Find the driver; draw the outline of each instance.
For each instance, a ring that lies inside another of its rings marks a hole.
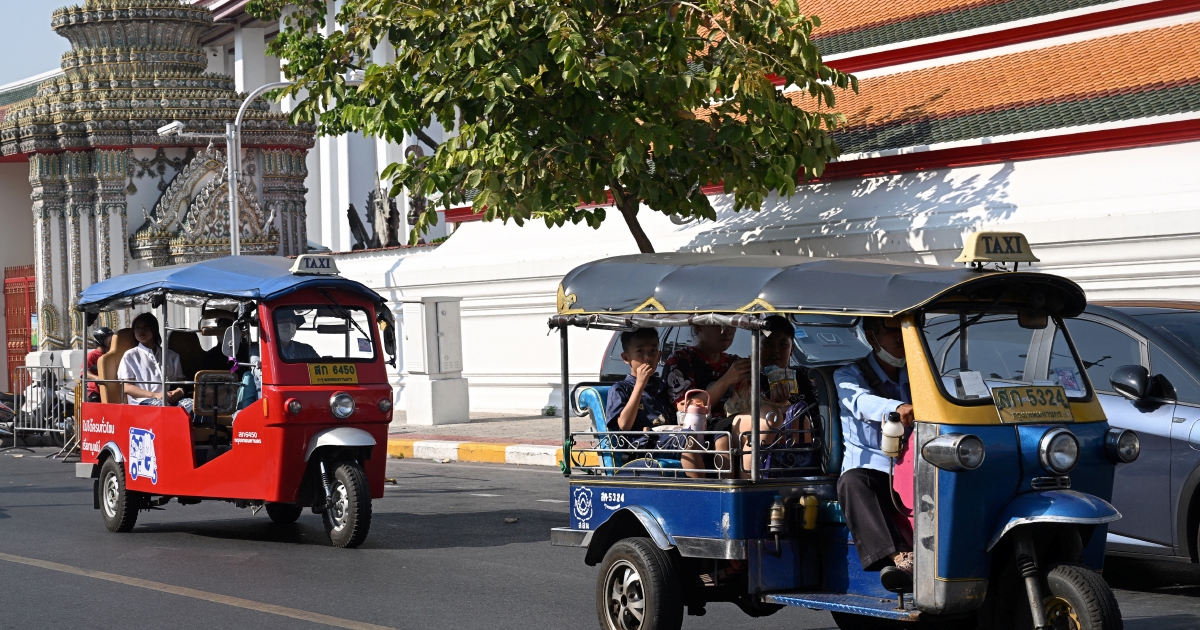
[[[294,337],[299,326],[305,323],[305,317],[291,309],[282,309],[275,315],[276,327],[278,334],[278,347],[282,358],[286,360],[298,360],[317,359],[321,358],[312,346],[302,342],[294,341]]]
[[[894,581],[911,583],[913,567],[911,531],[901,526],[902,519],[893,503],[889,474],[889,458],[881,451],[881,423],[892,412],[898,413],[908,433],[914,421],[913,407],[906,366],[904,345],[898,318],[868,317],[863,320],[863,329],[873,351],[867,358],[835,370],[834,379],[837,386],[845,448],[841,475],[837,485],[838,498],[864,571],[881,571],[881,580],[890,583]]]

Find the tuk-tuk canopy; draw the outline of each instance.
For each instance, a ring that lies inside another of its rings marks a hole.
[[[154,268],[143,272],[124,274],[92,285],[83,291],[77,308],[90,313],[126,307],[146,301],[155,295],[162,295],[173,302],[194,306],[206,302],[211,304],[220,300],[243,301],[258,301],[274,299],[304,288],[339,289],[360,295],[379,304],[385,303],[384,298],[359,282],[332,275],[295,275],[290,270],[294,260],[273,256],[229,256],[200,262]]]
[[[558,290],[558,316],[550,324],[641,326],[652,320],[664,320],[658,325],[680,325],[697,314],[816,313],[862,316],[891,316],[906,313],[939,300],[966,299],[1006,308],[1040,308],[1065,317],[1079,314],[1087,304],[1084,291],[1071,280],[1053,275],[1027,272],[987,271],[921,264],[845,258],[818,258],[794,256],[725,256],[697,253],[669,253],[620,256],[583,264],[566,274]],[[731,318],[727,325],[738,325],[743,318]]]

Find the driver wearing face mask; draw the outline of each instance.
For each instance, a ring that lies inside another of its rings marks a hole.
[[[900,323],[897,318],[868,317],[863,319],[863,329],[873,351],[867,357],[835,371],[845,448],[841,474],[837,486],[839,500],[864,570],[888,573],[888,580],[911,578],[913,563],[911,529],[901,527],[908,522],[900,518],[892,501],[888,458],[881,449],[881,423],[893,412],[898,413],[907,433],[911,432],[914,416]],[[907,575],[891,575],[898,571]]]
[[[304,316],[291,310],[279,310],[275,317],[278,336],[278,346],[281,356],[285,360],[304,360],[321,358],[312,346],[302,342],[294,341],[298,327],[305,322]]]

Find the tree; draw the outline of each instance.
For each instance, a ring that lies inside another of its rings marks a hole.
[[[833,111],[836,89],[858,88],[855,78],[824,65],[810,35],[820,20],[803,14],[794,0],[345,0],[336,18],[337,29],[326,28],[326,0],[302,0],[284,15],[284,29],[271,46],[271,53],[287,60],[284,73],[297,83],[285,92],[303,98],[293,117],[318,121],[322,133],[335,135],[354,130],[397,142],[437,121],[458,133],[427,156],[388,166],[381,175],[393,181],[393,196],[406,187],[415,194],[439,197],[443,208],[470,202],[488,220],[543,220],[551,226],[582,222],[598,228],[611,197],[643,253],[654,249],[637,218],[641,205],[672,216],[716,218],[702,186],[719,183],[734,196],[734,210],[758,209],[771,191],[790,195],[800,180],[821,174],[826,163],[840,153],[829,133],[845,120]],[[273,20],[298,0],[252,0],[249,11]],[[396,48],[395,62],[379,65],[368,62],[381,41]],[[412,241],[438,219],[432,203],[410,235]],[[346,86],[346,72],[365,71],[361,87]],[[776,87],[776,81],[794,88],[788,96]]]

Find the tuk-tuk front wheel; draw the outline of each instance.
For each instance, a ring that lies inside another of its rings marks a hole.
[[[667,553],[660,549],[648,538],[627,538],[616,543],[608,550],[602,563],[597,584],[596,605],[601,630],[679,630],[683,620],[683,601],[680,584],[674,565]]]
[[[336,465],[330,480],[330,504],[323,514],[325,528],[333,546],[341,548],[353,548],[363,544],[369,531],[371,520],[371,497],[365,473],[359,464],[352,462],[343,462]]]
[[[122,533],[131,531],[136,523],[138,512],[137,504],[140,499],[140,493],[130,492],[126,489],[124,466],[113,458],[108,458],[102,466],[99,481],[100,505],[104,524],[109,531]]]
[[[1073,564],[1060,564],[1053,567],[1046,575],[1046,581],[1049,587],[1050,594],[1045,603],[1048,625],[1055,630],[1114,630],[1122,627],[1122,620],[1117,601],[1110,588],[1101,576],[1087,567]]]

